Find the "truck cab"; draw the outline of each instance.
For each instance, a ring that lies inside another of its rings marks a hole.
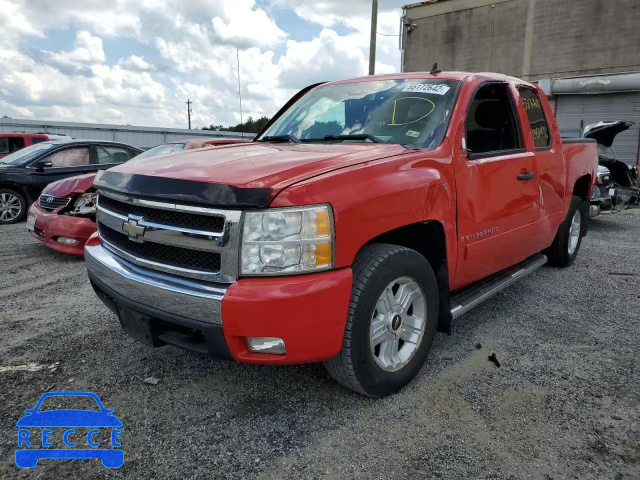
[[[51,139],[45,134],[15,133],[0,133],[0,159],[17,151],[35,144],[49,141]]]
[[[505,75],[439,71],[375,76],[309,86],[291,99],[251,143],[183,153],[129,163],[99,174],[94,184],[98,191],[97,235],[89,239],[84,252],[90,279],[99,298],[116,313],[124,331],[151,346],[173,345],[240,362],[282,364],[323,361],[332,376],[348,388],[375,398],[393,393],[410,381],[424,363],[436,332],[451,333],[451,321],[546,262],[562,267],[573,263],[587,229],[590,196],[597,167],[596,143],[585,139],[562,140],[546,97],[536,85]]]

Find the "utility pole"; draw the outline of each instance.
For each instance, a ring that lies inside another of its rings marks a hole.
[[[373,0],[372,3],[371,28],[370,44],[369,67],[369,75],[374,75],[375,73],[376,44],[377,26],[378,0]]]
[[[239,51],[240,50],[236,49],[237,59],[237,65],[238,87],[239,102],[240,112],[240,117],[241,123],[240,121],[241,128],[240,126],[241,132],[241,138],[244,139],[244,132],[242,106],[241,88],[240,69],[239,55]]]
[[[187,104],[188,122],[188,128],[191,129],[191,112],[192,114],[191,105],[194,102],[191,102],[188,98],[187,102],[184,102]]]

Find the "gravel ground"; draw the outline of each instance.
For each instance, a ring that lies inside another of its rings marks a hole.
[[[4,331],[0,339],[0,478],[53,478],[67,476],[102,478],[126,476],[138,479],[189,477],[270,478],[507,478],[640,478],[640,244],[640,209],[594,219],[575,265],[565,270],[544,267],[456,321],[453,336],[438,335],[429,359],[416,380],[397,395],[376,401],[350,393],[331,381],[321,365],[266,367],[219,362],[171,347],[152,349],[123,335],[114,316],[93,296],[82,261],[52,252],[26,234],[24,224],[0,227],[0,320]],[[32,408],[42,392],[52,390],[83,390],[96,392],[123,422],[124,467],[106,471],[97,460],[42,460],[34,470],[17,469],[13,462],[17,434],[15,423],[27,408]],[[161,380],[156,386],[143,382],[149,375]],[[487,359],[493,352],[501,363],[500,369]],[[1,368],[31,364],[31,371]]]

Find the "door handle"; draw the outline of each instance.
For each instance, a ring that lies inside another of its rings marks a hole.
[[[517,179],[520,181],[527,181],[532,179],[537,175],[533,172],[523,172],[517,175]]]

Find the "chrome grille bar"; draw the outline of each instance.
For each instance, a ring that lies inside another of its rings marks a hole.
[[[242,212],[238,210],[223,210],[152,201],[130,197],[110,192],[99,191],[97,210],[98,232],[105,246],[115,254],[139,266],[184,277],[220,283],[231,283],[236,281],[238,269],[239,228]],[[189,228],[186,225],[214,226],[214,229]],[[148,219],[147,217],[172,221],[166,223]],[[112,199],[119,203],[100,200],[105,198]],[[173,212],[168,216],[157,211]],[[127,210],[135,213],[125,214]],[[218,225],[223,227],[216,231]],[[148,244],[147,248],[140,244]],[[215,217],[213,221],[206,220]]]
[[[52,211],[58,209],[58,208],[67,206],[70,202],[72,198],[64,197],[58,197],[48,194],[41,194],[38,203],[41,208],[48,211]]]

